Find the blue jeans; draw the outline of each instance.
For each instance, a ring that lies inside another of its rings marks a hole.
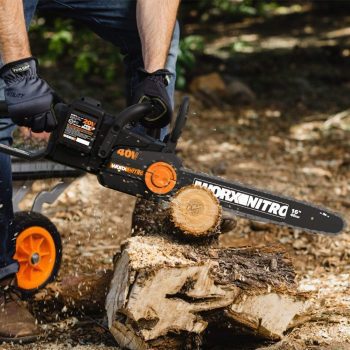
[[[120,48],[124,58],[127,81],[126,97],[129,104],[134,87],[138,82],[137,69],[143,66],[142,49],[136,21],[136,0],[24,0],[25,17],[28,29],[36,10],[42,11],[42,13],[53,13],[58,16],[74,19],[87,26],[102,38]],[[10,157],[0,153],[0,279],[17,272],[18,264],[13,258],[15,247],[15,234],[12,222],[13,222],[11,169]],[[170,97],[174,102],[174,96],[176,73],[175,69],[178,51],[179,35],[179,27],[177,23],[169,52],[166,68],[172,73],[171,81],[167,89]],[[0,143],[11,143],[13,127],[10,119],[1,119],[0,124]],[[4,83],[0,79],[0,100],[4,100]],[[160,138],[164,137],[167,129],[165,127],[161,132]],[[146,131],[139,127],[140,131]]]

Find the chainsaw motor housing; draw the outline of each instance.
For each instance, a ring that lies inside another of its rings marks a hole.
[[[138,144],[140,149],[147,149],[159,152],[166,148],[166,144],[156,140],[149,136],[131,132],[132,125],[125,125],[118,123],[118,118],[105,112],[102,108],[100,102],[90,98],[83,98],[73,102],[71,105],[60,104],[56,105],[55,109],[59,127],[53,133],[50,140],[51,146],[47,158],[55,162],[62,163],[71,167],[80,169],[93,174],[99,174],[108,162],[109,158],[116,147],[122,147],[127,148]],[[114,139],[117,144],[113,142],[112,132],[117,135]],[[102,147],[104,153],[101,154]]]
[[[141,134],[132,130],[135,123],[145,114],[147,109],[153,107],[148,104],[135,105],[123,111],[116,117],[107,113],[102,108],[100,102],[90,98],[81,98],[70,105],[60,104],[56,105],[55,110],[59,126],[52,134],[50,140],[49,151],[46,158],[59,163],[97,175],[98,180],[102,186],[133,195],[141,195],[147,198],[154,197],[154,189],[156,193],[155,200],[161,199],[162,187],[176,190],[176,172],[183,164],[174,152],[187,118],[189,100],[185,98],[180,108],[172,133],[162,142],[146,134]],[[157,174],[147,173],[147,169],[154,163],[169,164],[165,166],[161,165],[155,168],[168,179],[165,184],[158,180],[158,184],[161,188],[153,185]],[[164,195],[174,191],[169,190]]]

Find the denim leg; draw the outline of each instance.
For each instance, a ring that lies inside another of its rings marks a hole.
[[[168,55],[166,66],[166,70],[167,69],[171,72],[172,76],[169,84],[167,88],[168,93],[171,98],[172,103],[174,109],[174,98],[176,83],[176,68],[177,60],[179,52],[180,30],[180,27],[178,22],[176,22],[176,24],[170,48]]]
[[[0,280],[9,275],[18,272],[18,264],[12,259],[15,251],[15,237],[13,225],[12,191],[11,166],[11,162],[10,157],[4,154],[0,153]]]
[[[180,27],[177,21],[176,24],[171,44],[169,51],[167,60],[166,67],[171,73],[171,77],[170,82],[167,88],[167,91],[171,99],[173,110],[175,106],[175,100],[176,74],[176,68],[177,60],[179,52],[180,32]],[[163,140],[169,132],[169,126],[162,129],[160,133],[160,140]]]
[[[12,258],[14,254],[15,246],[15,242],[13,224],[12,192],[12,185],[11,162],[10,156],[0,153],[0,280],[18,271],[18,264]],[[11,137],[13,129],[13,122],[9,119],[0,119],[0,143],[8,144],[12,141]],[[0,79],[0,100],[4,100],[4,82]]]
[[[136,8],[137,0],[39,0],[38,6],[38,10],[49,12],[57,16],[67,17],[81,21],[88,25],[97,25],[105,28],[127,30],[135,31],[136,15]],[[24,0],[27,1],[38,1],[36,0]]]
[[[24,13],[26,22],[27,30],[29,30],[29,27],[32,20],[36,11],[38,5],[38,1],[40,0],[23,0],[24,9]]]
[[[15,251],[15,245],[16,241],[13,222],[14,214],[12,204],[12,183],[11,160],[10,156],[0,153],[0,280],[17,272],[18,270],[18,263],[13,258]],[[9,144],[12,142],[12,134],[14,126],[10,119],[0,119],[0,143]],[[26,22],[28,28],[32,17],[33,17],[37,3],[37,0],[24,0],[24,6]],[[5,101],[4,90],[5,84],[0,78],[0,101]],[[0,59],[0,67],[2,63]]]

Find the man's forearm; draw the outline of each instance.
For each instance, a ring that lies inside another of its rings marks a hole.
[[[176,20],[177,12],[179,6],[180,0],[138,0],[137,7],[137,22],[142,44],[143,57],[146,71],[151,72],[165,68],[167,58]]]
[[[23,0],[0,0],[0,52],[3,63],[7,63],[31,56],[28,37],[25,24],[23,5]]]

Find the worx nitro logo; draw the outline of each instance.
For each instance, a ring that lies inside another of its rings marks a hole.
[[[283,218],[287,216],[289,205],[282,203],[269,200],[262,197],[251,195],[247,193],[232,190],[215,184],[203,182],[197,179],[195,179],[193,184],[201,187],[206,188],[213,192],[218,199],[229,203],[233,203],[240,206],[267,213],[271,215],[277,216]]]
[[[144,171],[143,170],[134,168],[121,165],[112,162],[109,164],[109,168],[112,169],[116,170],[119,172],[124,172],[135,175],[139,176],[143,176],[144,175]]]

